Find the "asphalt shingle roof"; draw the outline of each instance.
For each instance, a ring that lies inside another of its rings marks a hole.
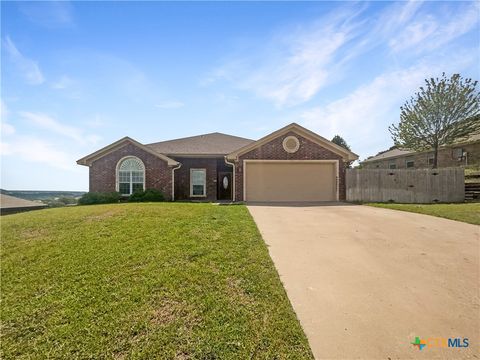
[[[215,132],[212,133],[189,137],[182,138],[171,140],[148,144],[146,146],[159,153],[167,155],[183,155],[187,154],[204,155],[226,155],[247,145],[255,141],[250,139]]]

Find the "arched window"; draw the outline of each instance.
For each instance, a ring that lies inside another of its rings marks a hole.
[[[139,159],[135,157],[127,157],[122,159],[121,159],[117,165],[117,189],[120,194],[125,195],[130,195],[136,191],[140,191],[144,190],[145,180],[145,168],[143,162]]]

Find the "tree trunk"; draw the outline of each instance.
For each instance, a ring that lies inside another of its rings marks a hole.
[[[438,145],[435,145],[434,150],[433,169],[434,168],[435,170],[438,166]]]

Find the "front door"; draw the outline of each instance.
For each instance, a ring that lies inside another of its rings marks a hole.
[[[232,200],[232,173],[228,172],[219,172],[218,174],[217,187],[217,195],[218,200]]]

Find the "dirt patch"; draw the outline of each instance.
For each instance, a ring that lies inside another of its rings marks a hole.
[[[21,232],[20,237],[26,240],[34,239],[37,238],[46,237],[49,233],[47,229],[37,228],[29,228],[31,229],[26,229]]]
[[[238,303],[244,305],[250,305],[254,303],[254,302],[250,295],[246,293],[244,289],[241,284],[242,284],[242,280],[239,279],[229,278],[227,280],[227,292],[232,299],[233,299],[235,303]]]
[[[108,211],[100,214],[90,215],[86,217],[85,218],[85,222],[89,223],[93,222],[97,222],[102,221],[109,218],[114,217],[112,216],[117,215],[121,213],[118,211]]]
[[[176,354],[174,359],[177,360],[186,360],[191,359],[191,356],[189,354],[182,352],[180,352]]]
[[[150,320],[153,324],[159,325],[166,326],[175,322],[182,319],[186,326],[190,328],[191,327],[199,322],[199,319],[195,315],[193,310],[186,302],[167,299],[161,302],[152,313]]]

